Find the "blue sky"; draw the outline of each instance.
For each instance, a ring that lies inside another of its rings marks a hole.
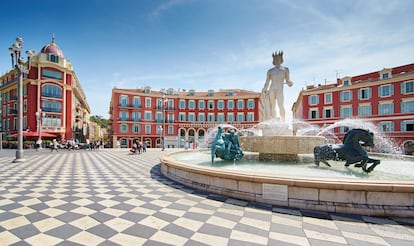
[[[0,5],[3,10],[0,16],[0,73],[6,72],[11,66],[8,49],[18,35],[25,39],[24,49],[35,49],[38,53],[45,44],[50,43],[53,32],[56,42],[70,60],[86,94],[93,115],[108,117],[111,88],[139,88],[149,85],[155,90],[170,88],[201,91],[237,88],[260,92],[264,84],[267,70],[272,67],[272,51],[284,50],[284,65],[290,69],[291,79],[294,83],[293,87],[285,87],[285,107],[288,111],[287,118],[291,117],[290,109],[300,90],[307,85],[334,82],[337,77],[352,76],[411,63],[414,61],[414,0],[363,0],[359,1],[347,0],[198,0],[78,0],[64,1],[42,0],[22,0],[20,1],[2,1]]]

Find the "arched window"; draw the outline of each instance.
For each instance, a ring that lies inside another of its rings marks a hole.
[[[44,84],[42,88],[42,96],[47,97],[58,98],[62,98],[62,88],[56,85],[52,84]]]

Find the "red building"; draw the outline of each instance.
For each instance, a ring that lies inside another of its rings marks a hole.
[[[392,68],[385,68],[379,71],[374,72],[351,77],[338,78],[336,83],[316,86],[308,86],[300,92],[296,102],[293,107],[293,112],[294,118],[304,120],[319,127],[328,126],[342,119],[351,118],[363,119],[374,123],[383,134],[392,139],[395,144],[400,145],[408,140],[414,140],[414,64],[410,64]],[[335,129],[334,133],[338,135],[343,135],[346,129]]]
[[[38,54],[31,59],[31,67],[28,73],[24,75],[23,82],[23,129],[27,132],[38,133],[40,130],[44,137],[48,133],[61,140],[76,139],[83,142],[87,136],[89,120],[90,110],[84,93],[70,61],[66,59],[62,51],[55,42],[53,37],[51,43],[45,45]],[[0,76],[1,108],[0,114],[1,122],[1,128],[4,138],[17,132],[17,71],[13,68],[8,72]]]
[[[205,147],[208,141],[207,137],[209,130],[220,124],[230,124],[238,129],[249,128],[258,123],[259,119],[258,105],[260,93],[242,90],[222,90],[218,92],[211,90],[207,92],[198,92],[194,90],[184,91],[177,91],[172,89],[157,91],[152,91],[149,86],[142,89],[125,89],[113,88],[110,106],[109,133],[112,137],[113,147],[132,147],[132,140],[146,141],[150,147],[162,147],[162,138],[165,133],[165,147],[183,147],[186,142]]]

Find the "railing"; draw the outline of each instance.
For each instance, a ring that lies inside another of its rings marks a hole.
[[[60,109],[49,107],[42,107],[42,111],[45,112],[61,113],[62,111],[62,109]]]

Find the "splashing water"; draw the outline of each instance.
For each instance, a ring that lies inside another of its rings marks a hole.
[[[312,135],[321,136],[325,137],[327,143],[339,143],[343,140],[340,139],[335,135],[334,130],[336,128],[349,128],[347,129],[359,128],[368,130],[374,133],[374,142],[375,144],[374,151],[379,152],[394,154],[399,154],[399,148],[391,139],[387,137],[385,133],[379,130],[377,126],[371,122],[365,120],[359,119],[345,119],[337,121],[333,124],[322,127],[318,127],[307,122],[297,120],[293,123],[298,130],[296,134],[299,136],[304,135]]]
[[[221,124],[220,126],[226,131],[230,129],[235,130],[239,136],[262,136],[263,134],[262,130],[267,128],[268,129],[279,129],[286,130],[288,126],[290,132],[294,128],[297,136],[321,136],[325,137],[325,143],[341,143],[343,139],[336,135],[334,130],[337,128],[343,128],[341,132],[344,134],[345,127],[349,130],[355,128],[359,128],[368,130],[374,133],[374,140],[375,146],[372,151],[393,154],[400,154],[400,149],[393,141],[373,123],[362,119],[344,119],[335,122],[335,123],[321,127],[319,127],[306,121],[296,120],[291,125],[287,126],[287,124],[277,120],[273,120],[261,122],[248,129],[238,129],[230,124]],[[208,130],[207,135],[209,141],[212,141],[215,137],[219,128],[217,127]]]

